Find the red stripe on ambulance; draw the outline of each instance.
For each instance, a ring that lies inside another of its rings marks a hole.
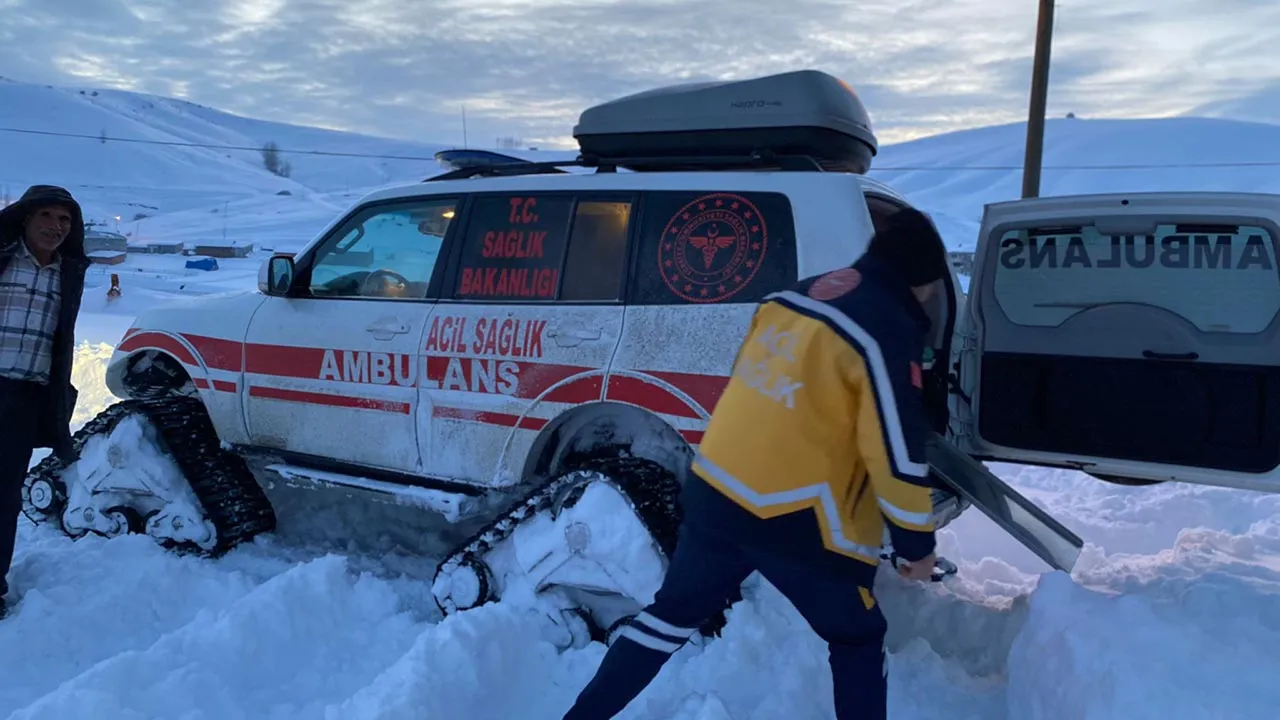
[[[242,369],[242,356],[244,352],[244,344],[238,341],[206,336],[190,334],[182,334],[183,338],[190,342],[202,358],[208,368],[240,373]]]
[[[464,420],[498,426],[534,430],[540,430],[548,424],[547,419],[527,416],[518,416],[512,414],[468,409],[436,406],[433,411],[433,417],[448,419]]]
[[[300,347],[248,343],[244,345],[244,372],[271,376],[304,379],[316,379],[320,377],[326,354],[334,352],[322,348]],[[361,359],[367,361],[367,351]],[[367,373],[367,366],[363,371]]]
[[[210,389],[221,392],[234,393],[238,390],[236,383],[222,380],[214,380],[210,381],[203,378],[193,378],[193,383],[197,388],[204,389]]]
[[[580,404],[598,401],[602,398],[603,380],[603,374],[597,374],[574,380],[556,387],[540,398],[544,401],[571,404]]]
[[[157,349],[165,351],[183,363],[193,367],[200,367],[201,364],[188,348],[177,338],[166,333],[153,331],[142,331],[131,335],[122,341],[116,351],[131,352],[146,349]]]
[[[663,371],[651,371],[639,370],[635,372],[645,374],[666,382],[685,393],[701,406],[703,410],[710,416],[730,379],[726,376],[710,375]]]
[[[605,400],[614,400],[644,407],[658,413],[687,418],[702,419],[702,415],[686,401],[661,385],[638,377],[614,374],[610,375]]]
[[[411,403],[354,396],[291,390],[257,385],[248,387],[248,392],[251,397],[330,406],[375,410],[408,415],[411,411]]]
[[[602,369],[535,361],[542,353],[541,337],[546,321],[492,320],[473,324],[440,317],[430,330],[424,355],[253,343],[185,333],[180,338],[161,331],[130,330],[117,349],[127,352],[153,348],[165,351],[189,366],[274,377],[505,395],[509,397],[574,405],[606,399],[636,405],[664,415],[699,420],[710,414],[728,382],[728,377],[665,371],[632,370],[629,374],[611,374],[606,387]],[[351,395],[283,389],[260,384],[263,380],[246,385],[250,397],[407,414],[412,412],[412,403]],[[435,407],[432,416],[527,429],[541,429],[548,420],[463,408]],[[197,378],[196,387],[222,392],[237,393],[237,383],[225,380]],[[700,442],[702,431],[680,430],[691,443]],[[499,357],[484,357],[489,353],[502,353]]]

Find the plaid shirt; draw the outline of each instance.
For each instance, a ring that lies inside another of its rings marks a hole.
[[[52,358],[52,347],[61,299],[60,259],[55,258],[51,264],[41,267],[23,242],[19,241],[11,261],[0,275],[0,377],[48,384]]]

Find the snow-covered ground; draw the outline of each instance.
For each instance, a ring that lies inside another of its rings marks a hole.
[[[23,521],[11,582],[18,607],[0,626],[0,718],[231,719],[558,718],[595,669],[604,647],[557,653],[530,610],[510,600],[441,620],[422,579],[399,563],[263,538],[215,561],[167,555],[142,536],[72,541]],[[941,585],[907,585],[893,576],[882,577],[880,591],[890,622],[891,717],[905,719],[1274,718],[1280,710],[1280,497],[1191,486],[1123,488],[1073,472],[995,465],[993,470],[1085,538],[1088,544],[1072,578],[1052,571],[974,510],[940,533],[942,553],[960,565],[959,576]],[[363,188],[396,179],[417,179],[437,170],[410,163],[392,169],[342,158],[310,157],[287,182],[254,167],[255,159],[196,163],[182,147],[119,148],[119,159],[85,160],[80,150],[112,147],[95,141],[42,139],[44,151],[69,160],[49,177],[33,148],[27,164],[7,162],[31,138],[0,137],[1,178],[13,195],[32,181],[74,184],[99,216],[120,214],[123,200],[161,209],[135,227],[144,236],[193,242],[224,233],[281,248],[302,243]],[[624,718],[695,720],[819,719],[832,717],[825,650],[788,603],[764,582],[756,582],[733,612],[722,639],[682,650]],[[92,269],[79,328],[75,378],[81,393],[74,421],[79,426],[114,400],[101,381],[105,361],[136,313],[166,299],[252,288],[264,251],[245,259],[220,259],[217,272],[184,269],[184,258],[130,254],[124,265]],[[1254,159],[1280,152],[1280,127],[1204,120],[1103,122],[1072,119],[1051,124],[1047,163],[1142,165],[1236,160],[1235,141],[1253,143]],[[371,140],[237,119],[181,103],[19,86],[25,101],[81,103],[56,112],[68,130],[93,132],[114,117],[109,133],[154,132],[198,142],[279,142],[331,148]],[[983,202],[1017,196],[1017,172],[948,170],[881,174],[944,219],[953,247],[969,242]],[[1128,187],[1276,189],[1277,180],[1245,170],[1134,170],[1046,172],[1046,194]],[[1021,128],[985,128],[883,149],[882,166],[1017,164]],[[115,184],[113,166],[136,191],[90,187]],[[121,276],[122,297],[106,298],[111,273]],[[14,84],[0,83],[0,108],[7,105]],[[29,121],[57,126],[33,110]]]

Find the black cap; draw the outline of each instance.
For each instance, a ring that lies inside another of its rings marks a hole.
[[[885,225],[872,238],[867,254],[878,257],[896,269],[911,287],[927,285],[948,275],[949,269],[945,244],[931,221],[924,213],[912,208],[906,208],[896,212],[888,218]]]

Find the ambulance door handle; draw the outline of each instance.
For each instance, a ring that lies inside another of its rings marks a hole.
[[[1199,359],[1199,354],[1193,351],[1184,353],[1168,353],[1149,350],[1144,350],[1142,354],[1145,358],[1161,360],[1188,361],[1193,361]]]
[[[366,327],[366,331],[372,334],[376,339],[383,340],[391,340],[395,335],[409,333],[409,328],[407,324],[388,321],[378,321]]]
[[[552,338],[559,346],[570,347],[576,346],[587,340],[598,340],[601,336],[601,330],[590,330],[582,328],[565,328],[563,329],[554,329],[547,332],[547,336]]]

